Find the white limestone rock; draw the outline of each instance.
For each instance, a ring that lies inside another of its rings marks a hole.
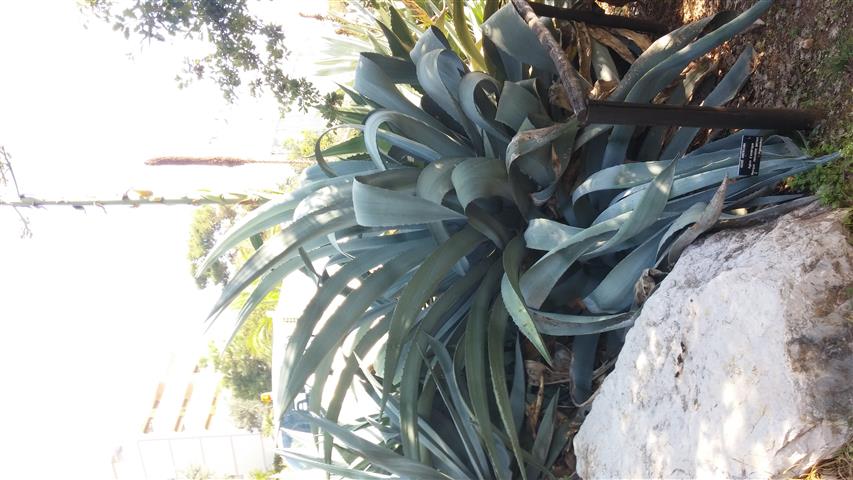
[[[813,205],[759,227],[719,232],[691,246],[646,304],[634,327],[630,330],[614,371],[606,378],[574,442],[578,473],[583,479],[648,478],[792,478],[837,449],[853,436],[853,249],[847,242],[838,211],[831,212]]]

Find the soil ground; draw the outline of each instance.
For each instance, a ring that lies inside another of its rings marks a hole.
[[[778,0],[763,17],[764,25],[735,37],[722,48],[721,65],[725,70],[733,63],[746,44],[752,44],[759,56],[759,61],[750,80],[733,104],[737,106],[803,108],[817,108],[826,112],[826,120],[812,132],[811,143],[825,143],[836,145],[853,136],[853,40],[853,0]],[[632,15],[658,20],[674,29],[684,24],[724,10],[741,12],[753,5],[756,0],[640,0],[625,8]]]

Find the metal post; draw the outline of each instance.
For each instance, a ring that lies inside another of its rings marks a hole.
[[[263,440],[264,438],[262,433],[259,433],[257,438],[258,438],[261,443],[261,449],[263,461],[263,462],[266,469],[267,461],[267,454],[265,448],[264,442]]]
[[[234,472],[238,475],[240,475],[240,471],[238,467],[237,456],[236,458],[236,453],[233,441],[233,435],[229,435],[229,441],[231,449],[233,463],[234,465]]]
[[[653,21],[644,19],[604,14],[591,11],[586,11],[566,8],[562,8],[535,2],[528,2],[536,15],[565,20],[571,20],[589,24],[607,27],[625,28],[630,30],[650,32],[661,35],[669,33],[670,29],[666,26],[660,23]]]
[[[586,117],[584,121],[589,124],[637,125],[646,126],[678,126],[708,128],[769,129],[788,131],[795,130],[811,130],[824,116],[824,112],[817,110],[738,108],[663,105],[653,104],[599,101],[590,100]]]
[[[174,455],[172,445],[172,441],[171,439],[167,439],[167,443],[171,460],[173,468],[173,470],[175,473],[176,478],[178,477],[178,473],[177,466]]]
[[[141,441],[137,439],[137,451],[139,455],[140,460],[140,464],[142,468],[143,472],[143,475],[146,480],[150,479],[149,478],[147,470],[145,463],[145,459],[142,452],[141,445]]]
[[[201,455],[203,464],[206,465],[206,456],[204,450],[204,444],[201,436],[198,437],[198,438],[200,450]]]

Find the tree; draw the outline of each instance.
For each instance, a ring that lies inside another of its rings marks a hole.
[[[187,58],[185,69],[177,78],[180,86],[185,86],[197,79],[208,78],[218,84],[227,100],[232,101],[237,97],[239,89],[245,84],[253,96],[267,90],[274,95],[284,113],[294,105],[305,112],[309,107],[316,107],[325,118],[332,119],[334,106],[342,99],[334,92],[323,95],[305,77],[295,77],[284,73],[282,67],[289,53],[284,44],[285,33],[280,25],[264,21],[250,11],[247,0],[214,1],[196,0],[141,0],[135,1],[85,0],[85,4],[95,16],[109,23],[127,38],[134,36],[146,41],[164,41],[170,37],[183,37],[200,40],[210,44],[213,51],[199,58]]]
[[[233,398],[230,405],[231,416],[237,426],[251,432],[263,432],[266,434],[271,431],[272,421],[272,414],[271,407],[263,403],[257,399],[252,400]]]
[[[321,132],[313,130],[303,130],[299,136],[295,138],[290,138],[285,141],[283,145],[284,149],[287,154],[288,158],[303,159],[313,158],[315,154],[315,145],[320,136]],[[326,134],[322,139],[320,143],[320,148],[325,149],[333,145],[340,137],[330,134]]]
[[[223,385],[233,393],[230,405],[230,414],[236,426],[251,431],[258,431],[270,436],[274,425],[271,406],[265,404],[260,401],[260,394],[271,391],[271,336],[259,334],[258,330],[271,325],[271,320],[267,312],[276,304],[278,296],[276,291],[273,300],[254,311],[236,336],[227,346],[222,355],[212,343],[210,347],[210,357],[215,369],[223,374]]]
[[[236,398],[248,400],[258,399],[260,394],[271,390],[271,358],[260,356],[253,352],[249,345],[248,335],[245,333],[254,322],[262,320],[259,317],[247,322],[247,329],[243,329],[233,341],[229,344],[221,355],[217,347],[211,346],[211,356],[215,369],[223,374],[223,384],[230,389]]]
[[[272,322],[270,313],[278,303],[279,293],[277,287],[254,309],[242,325],[238,327],[236,333],[221,354],[214,344],[210,344],[210,357],[216,370],[222,373],[224,385],[231,390],[236,398],[247,400],[258,400],[260,394],[271,391],[271,330]],[[245,302],[248,295],[243,295],[237,305]]]
[[[199,288],[205,288],[208,284],[223,285],[227,282],[229,270],[228,264],[233,255],[215,260],[210,267],[199,275],[198,269],[209,251],[216,242],[216,234],[226,227],[231,225],[237,213],[233,207],[226,205],[205,205],[196,209],[193,214],[193,218],[190,228],[190,236],[188,248],[188,258],[190,262],[191,271]]]

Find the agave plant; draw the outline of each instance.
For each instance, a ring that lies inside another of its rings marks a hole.
[[[317,457],[283,448],[282,455],[351,478],[537,478],[548,475],[588,405],[594,382],[612,362],[644,299],[636,289],[673,264],[685,247],[704,231],[761,220],[803,202],[795,195],[776,195],[772,188],[783,179],[835,158],[808,158],[791,139],[768,132],[740,131],[691,149],[699,130],[680,127],[668,138],[665,131],[631,126],[585,125],[550,99],[556,71],[548,53],[512,6],[507,4],[484,21],[480,55],[494,75],[469,69],[440,29],[430,26],[410,47],[390,28],[383,29],[394,55],[361,54],[346,114],[358,136],[318,153],[318,165],[307,170],[300,189],[271,200],[246,217],[210,252],[210,261],[259,232],[281,225],[281,231],[265,242],[231,279],[211,313],[212,320],[246,289],[251,291],[240,313],[241,322],[285,276],[300,269],[314,275],[319,286],[291,335],[274,386],[278,414],[289,412],[298,394],[311,382],[309,412],[300,414],[315,430],[322,448]],[[773,2],[763,0],[739,15],[723,14],[689,24],[649,44],[630,64],[612,57],[613,48],[596,41],[590,50],[590,80],[615,82],[610,101],[684,103],[702,75],[684,68],[754,22]],[[753,53],[750,48],[704,99],[704,105],[721,105],[731,99],[748,77]],[[740,138],[747,133],[766,136],[760,175],[738,177]],[[356,426],[337,423],[348,391],[356,383],[377,405]],[[555,386],[524,368],[540,362],[562,375]],[[346,366],[330,376],[330,365],[339,356]],[[331,397],[323,395],[329,378],[335,383]],[[325,270],[316,273],[313,263],[325,259]],[[377,360],[367,361],[369,351],[379,349]],[[348,160],[328,161],[327,157],[348,155]]]

